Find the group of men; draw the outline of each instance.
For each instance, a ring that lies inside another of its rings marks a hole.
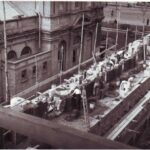
[[[71,95],[72,97],[71,103],[72,111],[69,115],[69,117],[67,117],[67,120],[72,120],[76,118],[78,118],[78,115],[79,117],[82,111],[87,111],[82,109],[88,108],[86,109],[90,109],[90,102],[88,98],[86,92],[87,94],[86,86],[84,85],[79,86],[81,87],[76,87],[74,91],[73,91]],[[103,96],[104,83],[100,76],[99,75],[98,73],[97,76],[94,81],[92,93],[91,98],[92,96],[95,100],[95,104],[97,99],[101,99]],[[84,75],[86,74],[84,71]],[[83,106],[85,105],[87,104],[87,106]]]
[[[80,84],[80,86],[78,86],[72,91],[70,95],[71,97],[71,111],[69,117],[71,116],[71,118],[76,118],[82,113],[84,106],[86,100],[87,106],[89,109],[89,103],[87,95],[87,90],[86,86],[83,82],[84,79],[86,79],[86,71],[84,71],[83,74],[82,78],[79,80]],[[50,97],[48,93],[44,94],[42,94],[39,98],[39,102],[38,102],[36,111],[36,115],[40,117],[46,117],[48,113],[50,108],[52,107],[56,107],[57,109],[57,104],[54,99],[55,98]],[[94,81],[92,88],[93,88],[92,91],[91,97],[94,97],[95,99],[95,100],[103,98],[103,94],[104,84],[103,80],[100,75],[101,74],[97,74],[97,75]],[[55,108],[53,108],[50,110],[55,110]],[[71,120],[73,119],[69,119]],[[50,106],[51,105],[53,106]]]

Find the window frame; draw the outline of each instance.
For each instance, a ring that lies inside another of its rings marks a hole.
[[[35,77],[37,72],[37,67],[34,65],[32,68],[32,76]]]
[[[82,4],[78,1],[74,3],[74,5],[75,9],[79,8],[81,5]]]
[[[77,57],[76,59],[77,53],[77,49],[73,49],[72,61],[74,65],[76,63]]]
[[[27,73],[27,69],[25,69],[21,71],[21,82],[26,82],[28,79]]]
[[[48,62],[46,61],[44,61],[42,65],[42,67],[43,73],[47,72],[48,68]]]

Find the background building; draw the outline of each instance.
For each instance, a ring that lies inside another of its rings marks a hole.
[[[98,32],[97,39],[97,48],[98,50],[100,45],[101,29],[101,22],[103,18],[103,5],[99,2],[56,2],[5,2],[6,9],[6,13],[11,13],[9,8],[7,11],[8,6],[15,10],[15,14],[16,16],[6,21],[7,41],[8,72],[9,84],[9,91],[10,97],[15,95],[27,97],[33,95],[37,91],[44,90],[50,87],[50,83],[55,79],[59,77],[61,66],[61,60],[62,62],[62,68],[64,72],[75,66],[79,63],[79,58],[81,35],[81,30],[83,15],[84,13],[84,26],[83,47],[82,62],[92,57],[92,52],[94,45],[96,23],[99,22]],[[1,68],[0,73],[0,92],[1,100],[5,99],[5,90],[4,55],[3,24],[3,20],[0,23],[0,64]],[[9,16],[8,14],[5,16]]]

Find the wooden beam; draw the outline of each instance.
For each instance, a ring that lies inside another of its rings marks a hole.
[[[13,110],[0,107],[0,127],[12,130],[22,135],[27,136],[36,140],[44,143],[49,144],[54,147],[61,148],[66,148],[73,149],[71,148],[78,149],[76,148],[84,149],[88,148],[92,149],[103,148],[107,148],[107,149],[111,148],[116,149],[114,148],[125,149],[131,148],[131,147],[120,143],[108,140],[96,135],[90,133],[84,132],[64,126],[64,125],[57,124],[50,121],[33,116],[19,112],[17,112]]]
[[[125,129],[129,132],[135,133],[139,134],[141,132],[134,130],[126,128],[128,129]]]

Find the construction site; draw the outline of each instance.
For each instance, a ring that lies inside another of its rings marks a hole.
[[[149,111],[150,103],[150,31],[148,15],[150,9],[148,3],[139,3],[135,4],[111,2],[86,2],[72,1],[68,2],[50,1],[30,1],[26,2],[4,1],[0,1],[0,8],[0,74],[0,149],[140,149],[150,149],[150,115]],[[131,15],[142,7],[145,9],[145,14],[141,12],[138,16],[144,22],[137,24],[133,24],[132,19],[127,20],[125,13],[131,11]]]

